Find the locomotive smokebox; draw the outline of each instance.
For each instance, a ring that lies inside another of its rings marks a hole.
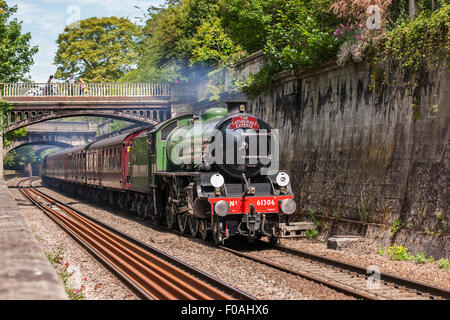
[[[228,113],[230,114],[239,113],[246,113],[247,111],[247,106],[248,102],[247,101],[239,100],[230,100],[226,102],[226,104],[228,109]]]

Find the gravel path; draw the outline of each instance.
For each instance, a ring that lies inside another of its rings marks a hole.
[[[148,223],[139,220],[125,213],[116,212],[111,214],[111,209],[95,206],[42,187],[40,190],[109,225],[118,229],[191,265],[260,299],[273,300],[309,300],[354,299],[327,287],[302,278],[281,272],[223,251],[199,240],[181,236],[163,229],[155,229],[150,227]],[[82,249],[68,236],[39,210],[32,208],[27,208],[25,217],[33,229],[45,251],[56,250],[58,245],[64,245],[65,260],[78,267],[87,279],[86,299],[136,299],[134,295],[106,269]],[[20,192],[15,189],[17,199],[22,199]],[[40,186],[37,181],[34,186]],[[17,180],[10,182],[14,184]],[[99,288],[95,289],[99,283]]]
[[[303,250],[308,252],[364,267],[372,265],[378,266],[381,272],[387,272],[399,276],[413,280],[424,282],[428,284],[448,289],[450,289],[450,271],[442,269],[435,263],[422,264],[410,261],[397,261],[391,260],[386,250],[385,256],[379,255],[374,244],[370,240],[364,239],[352,244],[347,248],[340,251],[328,249],[326,242],[312,241],[304,239],[295,240],[283,239],[281,244],[287,247]]]

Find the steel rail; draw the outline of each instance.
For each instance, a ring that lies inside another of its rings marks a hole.
[[[402,277],[385,272],[380,272],[380,279],[382,281],[389,282],[399,286],[403,286],[433,296],[442,298],[448,300],[450,299],[450,290],[431,285],[418,281]],[[274,248],[281,251],[294,255],[323,263],[364,275],[367,275],[367,268],[326,257],[321,256],[301,250],[291,248],[281,245],[275,245]]]
[[[191,269],[189,273],[161,258],[161,254],[157,256],[142,248],[142,246],[122,237],[115,231],[97,224],[94,219],[82,215],[54,200],[35,189],[30,187],[23,187],[24,183],[33,179],[22,180],[20,187],[22,193],[80,242],[90,251],[118,273],[124,280],[145,297],[151,299],[178,299],[189,300],[193,299],[210,300],[228,300],[234,297],[251,299],[251,297],[239,291],[224,284],[218,289],[193,276],[196,271]],[[183,269],[188,269],[186,264]],[[229,290],[225,294],[224,289]]]
[[[219,246],[217,247],[225,251],[233,254],[240,257],[248,259],[253,261],[267,266],[293,275],[298,276],[317,283],[322,284],[334,290],[347,294],[356,298],[368,300],[377,300],[379,299],[367,293],[356,291],[352,288],[335,281],[330,281],[330,279],[323,277],[317,276],[301,270],[294,270],[281,265],[262,258],[223,246]]]
[[[262,264],[284,272],[292,274],[327,286],[333,289],[358,298],[368,300],[388,300],[406,296],[410,297],[416,295],[428,299],[450,299],[450,291],[423,283],[407,279],[386,273],[380,273],[380,283],[386,286],[393,291],[398,291],[397,295],[361,287],[356,285],[348,280],[349,276],[353,279],[366,279],[368,270],[362,267],[295,249],[293,249],[280,245],[272,245],[263,241],[256,242],[268,249],[272,249],[283,252],[302,259],[310,263],[315,263],[326,267],[333,272],[329,274],[317,274],[320,272],[310,272],[306,269],[298,268],[295,270],[284,265],[278,264],[253,254],[246,253],[223,246],[217,246],[221,249],[236,255]],[[333,279],[333,273],[340,276]]]

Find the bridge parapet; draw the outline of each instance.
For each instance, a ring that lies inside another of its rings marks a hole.
[[[177,94],[176,90],[172,90],[173,85],[169,83],[82,83],[84,84],[77,83],[73,84],[67,83],[55,83],[51,84],[45,83],[0,83],[1,93],[4,98],[11,97],[70,97],[77,96],[100,97],[122,96],[131,97],[170,97]]]
[[[92,132],[96,133],[98,129],[100,124],[97,122],[77,122],[72,121],[68,122],[43,122],[35,124],[28,126],[27,131],[35,133],[48,132],[66,132],[64,133],[73,132]]]

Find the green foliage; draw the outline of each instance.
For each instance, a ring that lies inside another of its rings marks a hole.
[[[445,220],[445,216],[442,210],[437,210],[435,213],[436,216],[439,222],[439,229],[437,233],[440,236],[444,234],[444,233],[447,228],[447,223]]]
[[[310,240],[315,240],[318,236],[319,234],[318,230],[314,229],[308,230],[310,229],[306,230],[306,238]]]
[[[434,261],[434,259],[431,255],[429,258],[426,258],[425,254],[422,253],[418,253],[415,258],[415,261],[419,263],[425,264],[426,263],[430,263]]]
[[[342,216],[342,210],[339,206],[337,209],[333,210],[333,214],[332,215],[336,220],[340,220],[340,219]]]
[[[404,227],[404,226],[399,219],[398,219],[394,221],[392,226],[391,227],[391,237],[394,237],[398,231]]]
[[[80,26],[76,28],[69,26],[65,28],[64,33],[60,34],[57,40],[58,50],[55,57],[54,62],[58,67],[56,78],[65,79],[72,73],[90,82],[112,82],[117,81],[130,71],[138,57],[138,45],[140,41],[141,31],[136,25],[127,19],[114,17],[106,17],[102,18],[91,18],[80,21]]]
[[[37,158],[34,151],[31,146],[24,146],[26,147],[19,148],[8,153],[4,159],[4,165],[6,169],[15,170],[21,169],[27,164],[35,162]]]
[[[324,16],[332,17],[327,12],[324,7],[318,6],[315,2],[299,0],[286,1],[273,17],[272,24],[266,27],[267,33],[267,41],[264,47],[264,51],[269,58],[274,68],[279,71],[309,67],[328,61],[334,58],[337,52],[337,48],[338,43],[333,35],[334,25],[325,22]]]
[[[251,48],[241,42],[237,42],[250,52],[257,49],[262,49],[268,62],[260,72],[241,83],[241,89],[251,96],[261,92],[266,92],[278,84],[273,76],[280,71],[307,68],[335,59],[339,42],[333,35],[333,31],[338,21],[328,11],[331,1],[324,0],[315,2],[298,0],[290,1],[274,1],[271,6],[265,6],[266,2],[255,0],[260,5],[252,8],[242,10],[246,15],[258,18],[250,31],[244,29],[244,27],[251,28],[242,18],[242,26],[235,33],[241,35],[242,41],[252,38],[247,32],[258,31],[261,35],[258,45],[252,44]],[[231,9],[237,17],[238,9],[237,5]],[[233,0],[232,3],[239,3],[244,1],[238,0]],[[230,28],[239,28],[239,23],[235,26]],[[259,10],[257,15],[253,10]],[[263,25],[257,28],[258,23]]]
[[[360,204],[358,207],[358,213],[362,222],[367,223],[369,219],[370,213],[370,209],[365,207],[367,206],[366,205],[364,199],[363,194],[361,191],[360,200]]]
[[[242,53],[242,48],[234,43],[225,32],[221,24],[220,19],[216,16],[211,17],[200,26],[197,28],[197,32],[190,41],[192,49],[191,65],[197,62],[205,63],[211,66],[219,67],[239,60],[242,56],[241,51]]]
[[[439,267],[445,270],[450,270],[450,261],[448,259],[442,258],[436,261]]]
[[[396,244],[395,244],[387,249],[392,259],[398,261],[412,261],[414,260],[414,256],[410,253],[408,249],[402,246],[400,246]]]
[[[230,42],[224,37],[215,18],[217,9],[216,1],[210,0],[187,0],[183,1],[169,1],[165,7],[150,7],[148,11],[149,17],[143,30],[144,38],[140,53],[137,70],[131,72],[131,76],[126,76],[123,80],[143,79],[153,81],[173,81],[178,77],[185,79],[193,79],[207,74],[211,69],[203,62],[214,62],[225,57],[223,53],[213,52],[224,49],[230,50],[229,46]],[[210,37],[218,32],[222,35],[215,43]],[[219,43],[219,48],[213,47]],[[209,30],[209,26],[214,28]],[[194,66],[196,62],[200,63]]]
[[[225,0],[220,2],[221,9],[220,14],[222,18],[222,24],[232,39],[243,47],[247,52],[252,53],[264,49],[267,41],[268,33],[267,26],[272,25],[275,15],[281,10],[286,1],[278,0]]]
[[[427,81],[429,72],[437,70],[443,61],[449,67],[449,56],[450,44],[448,36],[448,30],[450,27],[450,4],[445,1],[440,1],[441,4],[438,10],[432,11],[424,1],[418,1],[421,8],[417,16],[413,19],[409,19],[405,13],[398,9],[397,19],[393,21],[390,27],[381,34],[373,52],[374,56],[372,63],[375,65],[381,62],[387,62],[394,66],[398,66],[401,72],[406,75],[409,81],[414,99],[414,106],[413,111],[415,119],[420,118],[420,108],[418,98],[418,87]]]
[[[317,216],[316,218],[316,213],[314,209],[309,207],[308,206],[308,210],[312,219],[318,229],[319,228],[322,226],[322,222],[318,220]]]
[[[379,255],[384,256],[386,252],[384,247],[378,246],[377,244],[376,249]]]
[[[24,80],[24,76],[30,69],[30,67],[33,63],[33,57],[38,51],[38,47],[30,47],[31,33],[22,34],[22,22],[20,22],[16,19],[11,19],[13,15],[17,12],[17,6],[9,7],[6,2],[0,0],[0,82],[16,82]]]

